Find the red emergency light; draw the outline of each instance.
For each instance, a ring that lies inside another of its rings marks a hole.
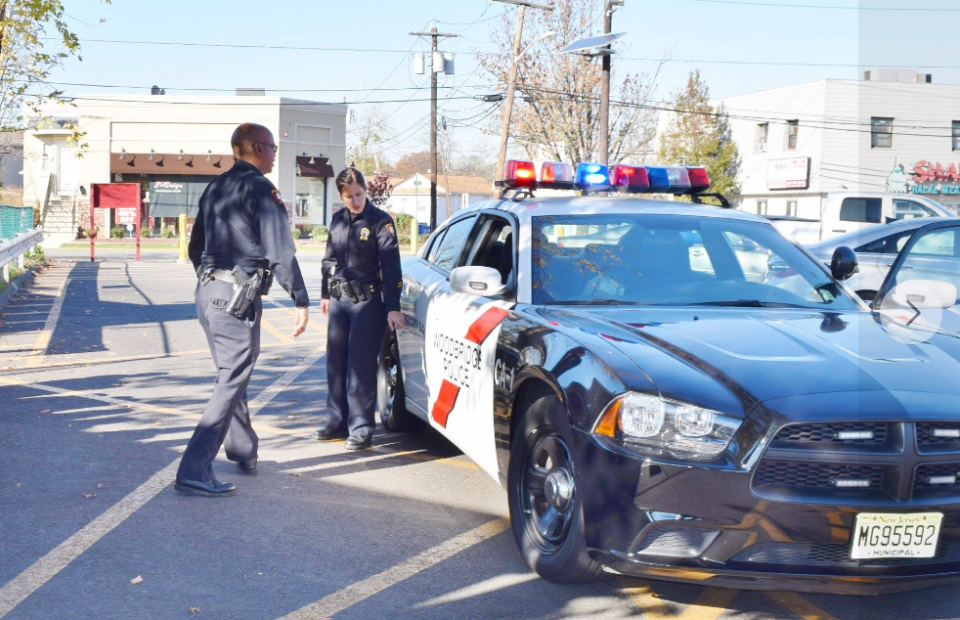
[[[505,172],[503,184],[507,187],[511,188],[528,187],[536,187],[537,180],[535,167],[534,163],[530,161],[514,160],[507,160],[505,167]]]
[[[707,171],[702,167],[687,167],[690,185],[690,193],[698,193],[706,191],[710,187],[711,183]]]
[[[611,175],[611,183],[618,191],[625,192],[644,192],[650,190],[650,181],[649,176],[645,167],[620,164],[613,167]]]
[[[541,166],[541,172],[538,187],[550,189],[574,189],[574,175],[572,165],[560,162],[544,162]]]

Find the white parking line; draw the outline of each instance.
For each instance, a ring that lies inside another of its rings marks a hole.
[[[510,524],[504,519],[498,518],[448,540],[382,572],[350,585],[279,619],[280,620],[317,620],[328,617],[340,612],[441,562],[507,530]]]
[[[179,457],[130,494],[111,507],[99,517],[51,551],[6,584],[0,590],[0,619],[25,599],[51,579],[78,557],[164,489],[174,480],[179,461]],[[266,406],[288,386],[325,355],[323,346],[279,378],[249,403],[251,416]],[[108,402],[116,400],[108,397],[100,397]]]
[[[58,322],[65,297],[64,292],[70,277],[65,277],[57,291],[53,303],[42,330],[38,336],[32,351],[26,361],[24,368],[35,368],[41,365],[55,329]]]

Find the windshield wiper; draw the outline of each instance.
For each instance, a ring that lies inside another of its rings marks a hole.
[[[703,302],[697,302],[688,305],[699,306],[738,307],[751,308],[806,308],[806,306],[783,302],[764,301],[752,299],[744,299],[742,300],[727,300]]]

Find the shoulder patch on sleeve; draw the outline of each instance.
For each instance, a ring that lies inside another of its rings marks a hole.
[[[393,223],[389,223],[385,225],[386,232],[387,231],[391,236],[396,237],[396,232]]]
[[[283,200],[279,190],[275,189],[273,189],[272,191],[271,189],[271,194],[275,201],[280,204],[283,204]]]

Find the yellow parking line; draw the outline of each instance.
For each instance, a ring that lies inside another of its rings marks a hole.
[[[393,586],[419,574],[440,563],[509,529],[509,522],[504,519],[497,518],[424,551],[382,572],[352,584],[321,599],[284,616],[279,620],[318,620],[332,616],[361,602]]]
[[[624,577],[617,578],[624,587],[623,592],[629,595],[633,600],[646,620],[716,620],[726,611],[738,591],[731,589],[707,588],[692,602],[681,611],[675,612],[667,606],[659,596],[652,589],[647,582],[634,580]]]
[[[805,620],[838,620],[836,617],[823,610],[799,595],[792,592],[765,592],[766,595],[778,603],[792,613]]]
[[[294,342],[293,338],[287,334],[281,331],[269,322],[265,316],[261,316],[261,324],[263,328],[275,337],[282,343],[287,344],[293,344]]]
[[[39,367],[42,363],[54,331],[58,322],[64,300],[64,292],[69,278],[64,278],[59,287],[55,296],[53,304],[48,315],[43,329],[38,336],[34,344],[33,349],[29,356],[24,368],[34,368]]]

